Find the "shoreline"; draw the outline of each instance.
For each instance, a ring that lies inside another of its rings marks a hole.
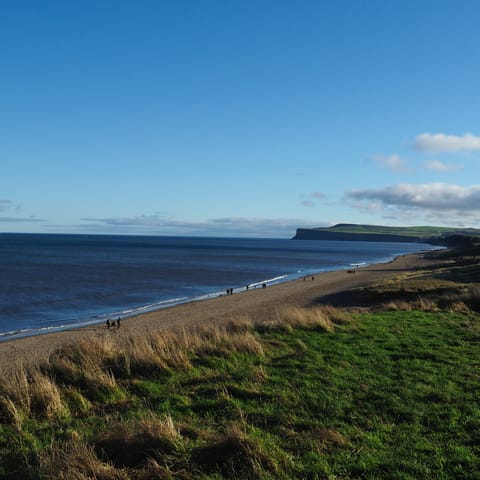
[[[234,317],[247,316],[255,322],[263,322],[274,318],[276,309],[285,306],[307,307],[329,295],[348,292],[348,290],[366,285],[371,282],[407,271],[411,271],[435,261],[424,258],[425,252],[400,255],[387,263],[369,264],[356,269],[356,274],[349,274],[346,269],[325,271],[270,285],[266,288],[255,288],[236,292],[232,295],[225,295],[183,303],[123,318],[120,329],[107,329],[103,322],[82,327],[0,341],[0,365],[13,366],[26,365],[48,359],[49,355],[59,348],[82,340],[107,338],[122,342],[133,336],[141,336],[148,332],[169,329],[179,331],[212,322],[218,323],[225,322]]]
[[[345,264],[319,270],[311,269],[294,273],[285,273],[274,277],[261,280],[256,280],[246,286],[238,286],[228,290],[204,292],[194,296],[162,299],[153,303],[139,306],[123,307],[126,309],[94,314],[80,314],[77,321],[73,323],[68,323],[68,319],[64,319],[67,323],[60,325],[47,325],[35,328],[27,328],[3,332],[0,332],[0,345],[6,342],[20,340],[25,338],[90,328],[105,324],[108,319],[113,320],[120,317],[121,321],[160,310],[194,302],[208,300],[227,295],[229,290],[236,294],[251,289],[261,288],[264,284],[269,287],[280,283],[289,282],[313,275],[318,275],[334,271],[346,271],[354,266],[358,268],[370,265],[388,263],[403,255],[410,255],[410,252],[392,257],[377,259],[371,263]],[[411,253],[422,254],[432,250],[428,249]],[[80,320],[83,316],[84,320]]]

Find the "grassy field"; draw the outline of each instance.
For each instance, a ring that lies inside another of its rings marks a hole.
[[[405,235],[417,237],[429,237],[440,236],[448,234],[460,233],[479,236],[480,232],[480,229],[463,229],[443,227],[427,226],[396,227],[375,225],[351,224],[338,224],[331,227],[323,228],[320,227],[312,230],[325,230],[335,232],[340,232],[358,234],[364,233],[375,234],[384,234]]]
[[[163,331],[122,347],[104,338],[56,353],[47,364],[0,379],[0,478],[24,479],[295,479],[480,479],[480,327],[476,278],[477,256],[440,257],[438,267],[351,293],[357,304],[347,310],[325,306],[306,309],[286,308],[279,310],[277,322],[259,325],[246,318],[237,319],[227,326],[214,326],[179,336]]]

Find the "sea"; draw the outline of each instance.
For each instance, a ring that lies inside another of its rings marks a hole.
[[[367,264],[391,261],[395,256],[436,248],[423,244],[412,243],[327,241],[316,241],[279,239],[96,235],[25,234],[0,233],[0,341],[15,338],[74,328],[104,322],[109,318],[123,318],[177,304],[217,297],[233,287],[234,293],[257,287],[295,279],[318,272],[351,268],[352,264]]]

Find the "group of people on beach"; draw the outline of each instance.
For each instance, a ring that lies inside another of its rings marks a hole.
[[[121,320],[119,316],[116,320],[107,319],[106,323],[107,329],[113,328],[116,327],[117,329],[120,328],[121,322]]]
[[[230,288],[226,290],[226,294],[229,295],[233,295],[234,291],[234,289],[232,288]],[[267,286],[267,284],[266,283],[262,283],[262,288],[266,288]],[[246,285],[245,290],[249,291],[248,290],[250,289],[250,285]],[[257,285],[255,285],[255,288],[257,288]]]

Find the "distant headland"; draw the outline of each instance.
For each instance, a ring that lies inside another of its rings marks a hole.
[[[459,229],[446,227],[424,226],[398,227],[341,223],[330,227],[306,228],[298,228],[293,240],[326,240],[359,241],[398,242],[410,242],[443,245],[454,245],[460,243],[464,243],[470,237],[480,237],[480,229],[472,228]]]

